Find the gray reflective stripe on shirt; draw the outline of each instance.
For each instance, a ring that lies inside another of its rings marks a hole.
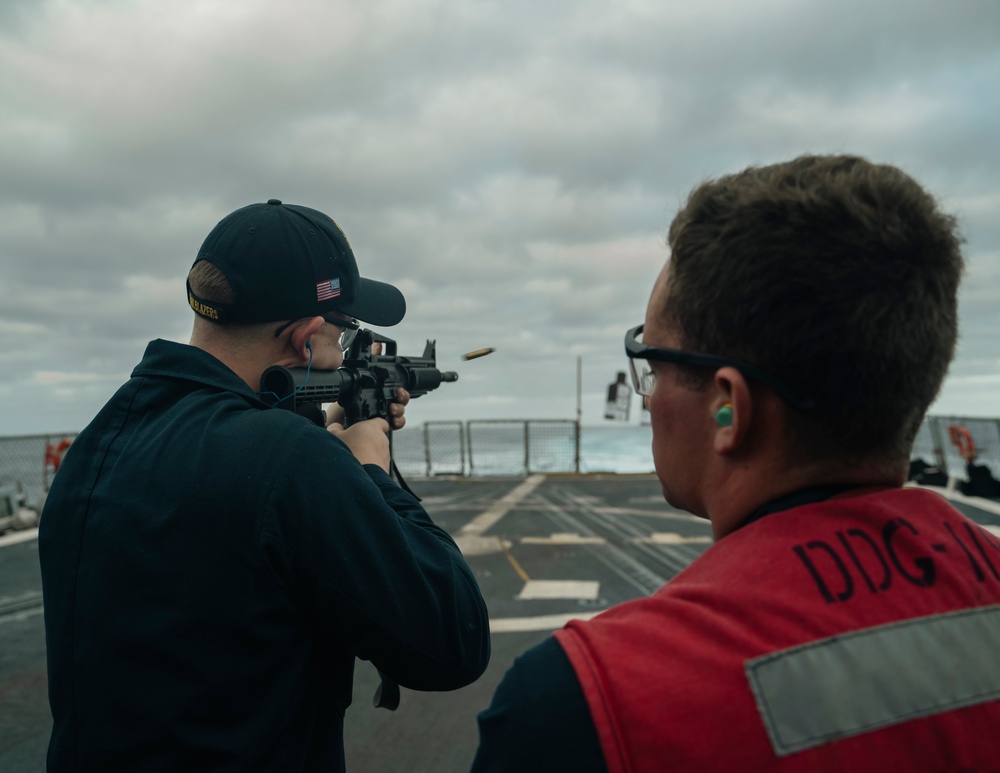
[[[945,711],[971,706],[1000,697],[1000,604],[908,620],[831,637],[745,661],[746,673],[776,754],[782,756],[844,738]]]

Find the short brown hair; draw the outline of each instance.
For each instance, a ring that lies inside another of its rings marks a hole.
[[[695,189],[671,225],[668,240],[671,251],[668,292],[662,319],[677,330],[686,349],[740,358],[774,373],[814,398],[817,406],[809,411],[790,410],[794,446],[816,458],[900,460],[906,458],[926,410],[937,395],[954,353],[957,335],[957,291],[964,266],[955,218],[940,211],[933,197],[900,169],[851,156],[803,156],[786,163],[752,168],[705,183]]]
[[[202,260],[195,263],[189,272],[188,281],[194,293],[207,301],[217,303],[228,304],[234,302],[234,291],[222,271],[210,262]]]
[[[195,263],[188,275],[188,283],[192,291],[200,298],[211,303],[228,304],[234,301],[235,296],[232,286],[221,270],[208,261],[203,260]],[[213,329],[218,332],[224,331],[226,335],[249,341],[255,340],[263,336],[270,337],[270,332],[274,327],[274,323],[250,323],[220,322],[195,313],[195,326],[210,326],[203,329]]]

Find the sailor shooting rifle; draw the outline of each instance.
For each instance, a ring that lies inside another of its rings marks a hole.
[[[436,389],[441,383],[457,381],[457,373],[439,370],[436,365],[436,343],[428,339],[422,357],[397,356],[397,342],[362,328],[346,353],[342,367],[332,370],[314,370],[310,368],[290,368],[275,365],[265,369],[261,379],[261,396],[277,407],[290,409],[311,419],[321,426],[326,426],[326,417],[320,405],[336,402],[345,409],[345,426],[378,416],[389,422],[391,443],[391,420],[388,407],[396,400],[397,389],[401,387],[409,392],[411,398],[416,398]],[[399,703],[399,686],[379,671],[381,683],[374,696],[374,706],[395,710]],[[417,498],[402,478],[394,461],[390,458],[391,467],[401,487]],[[374,343],[381,344],[381,353],[371,353]]]

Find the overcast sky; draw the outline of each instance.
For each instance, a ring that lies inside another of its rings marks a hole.
[[[276,198],[325,210],[345,229],[364,275],[397,283],[408,299],[408,317],[390,333],[403,354],[420,354],[426,338],[437,338],[439,365],[459,371],[460,380],[410,405],[409,420],[576,417],[578,356],[582,359],[584,423],[601,423],[607,385],[624,366],[623,331],[641,321],[652,282],[667,257],[665,230],[689,189],[705,178],[810,152],[849,152],[900,166],[926,185],[962,223],[968,260],[959,354],[933,413],[998,417],[1000,407],[1000,2],[743,0],[482,1],[478,0],[144,0],[3,0],[0,20],[0,435],[78,431],[127,377],[153,337],[187,341],[193,316],[185,301],[184,278],[205,235],[224,215],[245,204]],[[463,363],[461,353],[490,345],[495,354]]]

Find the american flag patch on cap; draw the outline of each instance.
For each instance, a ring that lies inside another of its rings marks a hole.
[[[340,282],[339,278],[319,281],[316,286],[317,296],[317,301],[325,301],[341,296]]]

